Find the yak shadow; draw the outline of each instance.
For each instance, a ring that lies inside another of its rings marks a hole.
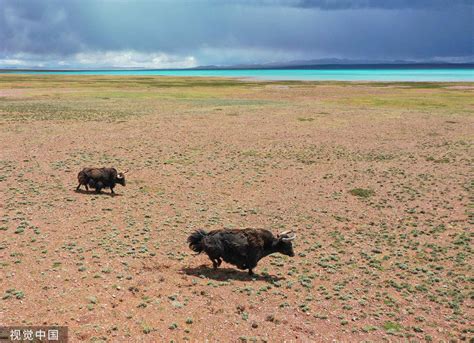
[[[98,193],[94,190],[89,190],[89,191],[82,189],[76,190],[78,189],[74,189],[75,192],[80,194],[95,195],[109,196],[113,197],[118,196],[122,196],[122,194],[106,192],[102,191],[103,192]]]
[[[206,265],[201,265],[201,266],[192,268],[190,267],[181,269],[182,272],[188,275],[200,277],[204,276],[206,278],[212,279],[218,281],[226,281],[230,280],[241,281],[249,281],[256,280],[265,281],[270,283],[282,280],[285,278],[272,275],[258,275],[260,274],[249,275],[247,271],[241,271],[237,269],[231,268],[222,268],[214,269]]]

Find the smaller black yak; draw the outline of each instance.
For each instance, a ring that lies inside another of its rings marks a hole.
[[[276,252],[293,257],[294,255],[292,242],[297,236],[290,231],[286,231],[281,233],[275,237],[270,231],[263,229],[252,229],[248,228],[243,230],[235,229],[223,229],[207,232],[203,230],[197,230],[190,235],[187,240],[191,249],[198,253],[205,252],[212,261],[215,270],[221,265],[222,260],[233,265],[242,270],[248,269],[249,274],[253,276],[253,268],[255,268],[259,260],[268,255]]]
[[[78,180],[79,184],[75,190],[79,190],[80,186],[84,185],[87,191],[89,189],[88,187],[95,189],[97,193],[100,193],[102,188],[110,188],[112,194],[114,194],[114,188],[117,184],[126,185],[125,176],[125,172],[119,174],[115,168],[83,168],[83,170],[79,172],[78,176]]]

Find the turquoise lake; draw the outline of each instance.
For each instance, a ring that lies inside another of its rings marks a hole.
[[[266,80],[293,80],[316,81],[401,81],[446,82],[474,82],[474,68],[450,68],[428,69],[401,68],[387,69],[348,69],[343,68],[339,69],[232,69],[210,70],[107,70],[56,71],[4,71],[0,73],[31,74],[87,75],[123,75],[148,76],[152,75],[169,76],[223,77],[242,78],[248,78]]]

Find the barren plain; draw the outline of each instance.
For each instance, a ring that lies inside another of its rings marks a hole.
[[[262,82],[204,78],[1,75],[0,86],[0,325],[29,325],[56,324],[69,326],[70,341],[105,342],[222,341],[260,342],[393,341],[469,341],[473,336],[473,186],[474,84],[439,83]],[[294,258],[274,254],[260,261],[253,277],[224,263],[216,272],[205,255],[194,256],[185,241],[192,230],[226,228],[260,227],[277,232],[293,228],[297,233]],[[120,170],[129,169],[126,187],[116,186],[117,196],[76,190],[78,170],[88,166],[113,166]]]

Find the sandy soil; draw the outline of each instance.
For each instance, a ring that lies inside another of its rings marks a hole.
[[[468,340],[473,337],[472,178],[474,91],[469,83],[463,88],[432,84],[269,83],[144,77],[56,77],[0,76],[0,325],[57,324],[69,326],[71,341],[101,342],[218,341],[297,341]],[[273,254],[260,262],[253,278],[225,263],[215,272],[206,256],[194,256],[185,243],[189,233],[198,228],[208,229],[258,227],[273,230],[296,229],[295,258]],[[126,187],[117,186],[116,195],[75,192],[77,171],[86,166],[114,166],[121,170],[130,169]]]

